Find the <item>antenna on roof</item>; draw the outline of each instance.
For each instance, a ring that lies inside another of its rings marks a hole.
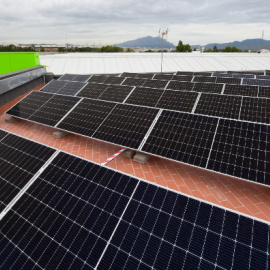
[[[168,37],[168,28],[163,27],[159,29],[159,35],[162,39],[162,45],[161,60],[161,74],[162,72],[163,56],[163,40],[165,37],[166,34],[166,40]]]
[[[263,39],[264,35],[264,30],[262,33],[261,45],[260,49],[262,50]]]

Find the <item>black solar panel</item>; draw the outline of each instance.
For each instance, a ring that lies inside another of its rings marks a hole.
[[[136,87],[135,89],[128,98],[125,102],[126,103],[144,106],[155,107],[158,101],[164,92],[163,90],[155,89],[140,87]]]
[[[241,109],[240,119],[253,122],[270,124],[270,99],[260,98],[256,98],[244,97]]]
[[[55,93],[63,95],[75,96],[78,92],[82,90],[87,84],[88,83],[80,82],[66,82],[66,83],[59,91],[55,92]]]
[[[0,240],[1,244],[0,265],[2,269],[96,269],[100,270],[109,269],[208,269],[267,269],[269,257],[269,224],[258,221],[230,211],[166,189],[78,158],[65,153],[60,152],[13,207],[6,214],[0,222]]]
[[[72,81],[74,78],[75,80],[76,74],[65,74],[63,75],[57,80],[62,81]]]
[[[43,87],[40,91],[50,93],[57,93],[66,83],[66,81],[63,81],[53,80],[51,81]]]
[[[169,81],[159,80],[153,80],[155,79],[149,80],[150,79],[146,80],[144,84],[143,83],[143,87],[157,88],[164,89],[168,82]]]
[[[228,73],[235,74],[244,74],[259,75],[264,75],[264,71],[227,71]]]
[[[216,79],[216,83],[229,84],[241,84],[241,80],[243,79],[235,78],[227,78],[217,77]]]
[[[167,80],[167,81],[172,79],[174,75],[172,74],[155,74],[153,78],[153,79],[160,80]]]
[[[270,80],[266,80],[254,79],[243,79],[243,80],[242,84],[247,85],[251,85],[266,86],[270,86]]]
[[[133,78],[137,76],[138,73],[134,73],[124,72],[119,76],[124,77]]]
[[[221,94],[223,88],[223,84],[206,83],[195,83],[193,88],[192,91],[201,92],[216,93]]]
[[[88,80],[91,76],[92,75],[86,75],[70,74],[66,74],[62,76],[57,80],[62,80],[66,81],[87,82]]]
[[[147,79],[131,78],[126,78],[126,79],[122,84],[122,85],[137,86],[142,86],[146,80]]]
[[[104,83],[104,81],[109,77],[105,76],[93,75],[88,81],[88,82],[95,83]]]
[[[77,96],[82,97],[97,99],[107,88],[110,85],[101,84],[89,83],[79,92],[78,92]]]
[[[113,103],[103,101],[83,99],[57,126],[59,128],[68,131],[87,136],[91,137],[92,135],[104,120],[114,107],[116,105]]]
[[[20,201],[4,218],[1,222],[1,267],[7,269],[83,269],[93,269],[101,256],[121,216],[138,181],[134,179],[79,159],[64,153],[60,153],[51,164],[22,197]]]
[[[55,151],[55,150],[39,144],[14,135],[5,133],[1,131],[1,133],[6,135],[0,142],[0,212],[1,213],[4,209],[15,197],[46,162],[52,155]]]
[[[172,79],[172,80],[181,81],[185,81],[192,82],[190,81],[194,78],[193,77],[192,75],[174,75]]]
[[[194,86],[194,83],[188,82],[174,81],[170,81],[167,87],[166,88],[166,89],[177,90],[192,90]]]
[[[202,93],[201,95],[198,103],[195,110],[195,113],[206,115],[215,116],[219,117],[226,118],[238,119],[239,117],[240,110],[242,97],[236,96],[223,95],[213,94]]]
[[[250,96],[252,96],[257,97],[258,93],[258,87],[256,86],[240,85],[226,84],[225,87],[224,94],[233,95]]]
[[[159,155],[171,159],[198,166],[205,167],[206,165],[215,131],[218,119],[214,118],[169,111],[163,111],[142,149],[142,151],[148,152],[155,155]]]
[[[199,82],[208,83],[206,82],[211,83],[215,83],[217,78],[215,77],[208,77],[200,76],[196,76],[193,78],[193,82]]]
[[[18,103],[9,110],[6,113],[13,116],[18,117],[25,119],[27,119],[36,111],[50,99],[53,95],[45,93],[33,91],[31,93]]]
[[[208,169],[245,179],[268,185],[270,184],[270,161],[269,156],[270,152],[268,136],[269,138],[270,126],[244,122],[220,119],[219,125],[217,131],[209,160]]]
[[[257,74],[256,79],[261,79],[270,80],[270,75],[258,75]]]
[[[265,97],[270,98],[270,87],[259,87],[259,91],[258,96],[261,97]]]
[[[107,79],[103,82],[106,84],[120,85],[120,84],[126,79],[122,77],[118,77],[110,76],[111,77],[107,77]]]
[[[145,135],[150,127],[158,112],[158,110],[156,109],[135,106],[123,104],[118,104],[111,112],[106,119],[93,135],[93,137],[98,139],[120,145],[125,146],[136,149],[138,148]]]
[[[0,129],[0,141],[9,133],[5,131]]]
[[[265,75],[270,75],[270,70],[266,70],[265,72]],[[260,74],[263,75],[264,75],[264,74]]]
[[[211,76],[212,74],[212,72],[194,72],[194,74],[192,75],[197,76]]]
[[[149,73],[144,73],[146,74],[140,73],[138,74],[137,74],[136,78],[139,78],[152,79],[155,74]]]
[[[80,99],[76,97],[62,96],[58,95],[54,95],[42,106],[38,109],[28,118],[27,117],[28,120],[47,125],[51,126],[55,126],[75,105]]]
[[[194,72],[180,71],[179,71],[175,74],[178,75],[193,75],[194,73]]]
[[[232,74],[224,73],[214,72],[213,75],[215,77],[226,77],[224,78],[228,77],[226,78],[232,78]]]
[[[191,112],[194,106],[196,100],[198,96],[198,93],[186,91],[180,91],[166,90],[160,99],[156,106],[156,107],[165,109],[172,110],[187,112]]]
[[[129,86],[126,86],[119,85],[115,86],[109,86],[99,97],[99,99],[104,100],[116,102],[123,102],[130,92],[132,91],[133,87]]]

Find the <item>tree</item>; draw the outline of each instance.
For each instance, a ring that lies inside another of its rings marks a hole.
[[[177,47],[176,45],[176,52],[191,52],[192,50],[189,44],[183,44],[183,43],[180,39]]]
[[[134,50],[130,48],[127,48],[126,52],[134,52]]]
[[[218,52],[217,46],[215,45],[214,44],[213,51],[214,52]]]

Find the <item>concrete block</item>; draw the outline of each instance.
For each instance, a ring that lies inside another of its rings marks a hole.
[[[59,138],[57,139],[62,138],[66,136],[70,134],[69,133],[64,131],[56,131],[54,132],[53,133],[53,137],[57,138]]]
[[[133,160],[136,162],[141,163],[139,164],[143,164],[147,163],[150,158],[150,155],[149,155],[142,153],[138,153],[134,156]]]
[[[136,153],[136,151],[129,149],[127,149],[127,150],[121,153],[121,156],[129,158],[132,158]]]
[[[8,123],[12,123],[20,121],[21,119],[11,116],[11,117],[5,119],[5,122]]]
[[[54,73],[50,72],[49,72],[45,74],[45,83],[47,83],[51,81],[51,79],[52,81],[54,77]]]

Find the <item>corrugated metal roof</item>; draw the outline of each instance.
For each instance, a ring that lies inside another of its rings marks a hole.
[[[52,72],[56,75],[61,75],[66,73],[81,74],[112,74],[126,72],[161,72],[161,53],[69,53],[67,54],[58,54],[40,55],[41,64],[47,66],[47,71]],[[190,71],[204,71],[251,70],[262,70],[269,69],[270,63],[270,54],[244,53],[202,53],[198,54],[188,53],[164,53],[163,58],[163,72]]]

